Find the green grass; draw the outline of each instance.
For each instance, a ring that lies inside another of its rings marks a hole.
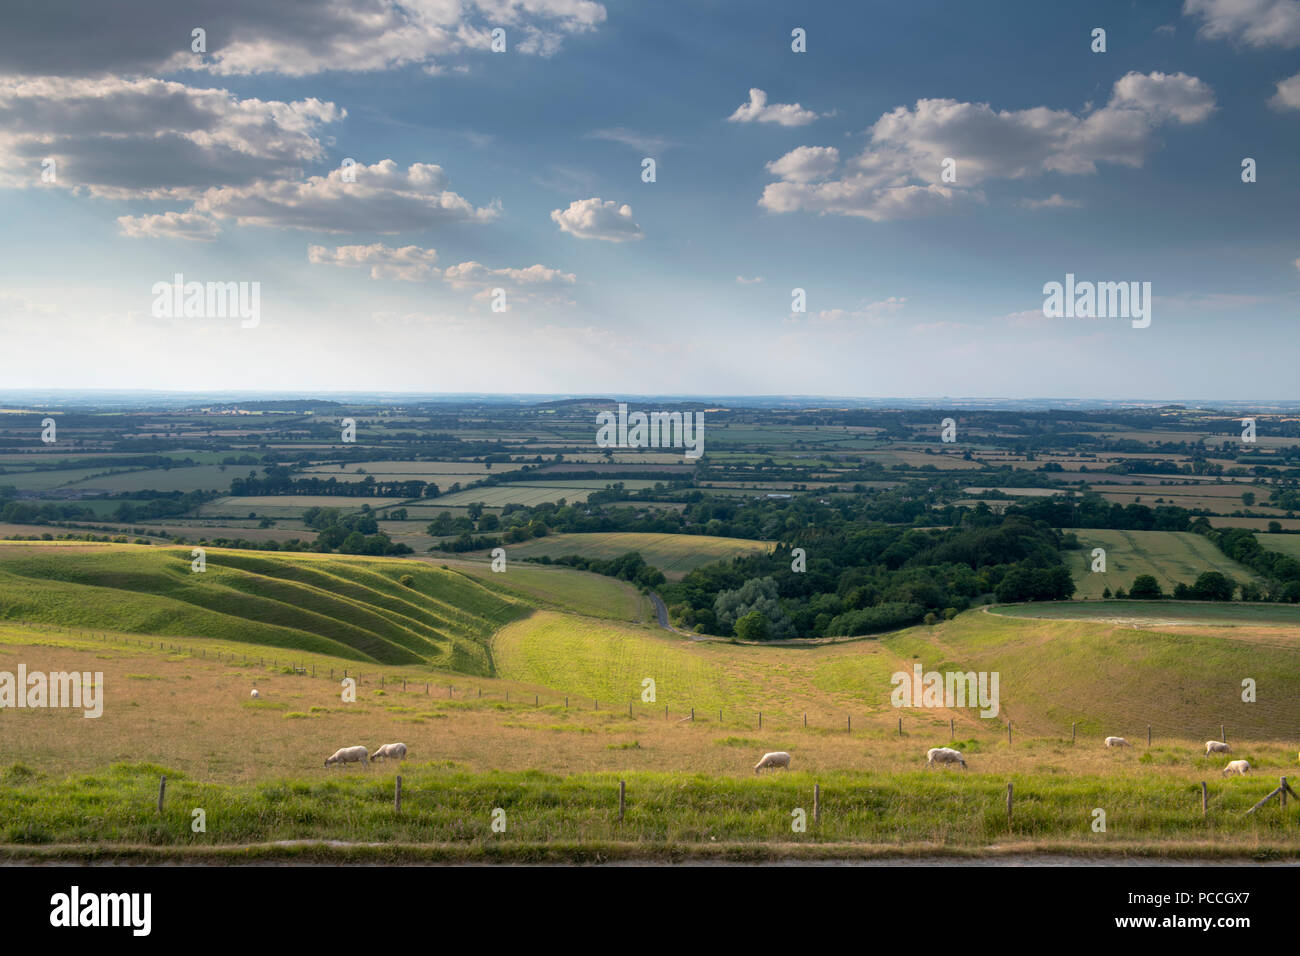
[[[507,555],[512,558],[562,557],[569,555],[603,559],[619,557],[630,552],[639,552],[647,563],[665,572],[686,572],[703,565],[750,553],[771,551],[772,543],[744,539],[697,535],[614,532],[598,533],[558,534],[507,546]]]
[[[1163,600],[1156,601],[1102,600],[1085,602],[1048,602],[1000,606],[988,609],[991,614],[1012,617],[1064,620],[1123,620],[1194,624],[1222,624],[1248,626],[1300,626],[1300,606],[1287,604],[1183,601]]]
[[[1234,842],[1246,852],[1259,841],[1294,845],[1294,814],[1274,808],[1249,818],[1242,814],[1276,783],[1260,777],[1211,783],[1211,815],[1201,818],[1199,786],[1139,772],[1126,778],[1021,774],[1009,776],[915,771],[869,774],[789,772],[757,780],[682,773],[577,774],[564,777],[530,771],[476,774],[430,765],[404,765],[402,813],[393,812],[393,768],[349,769],[242,785],[200,784],[175,769],[147,764],[117,764],[101,772],[62,777],[44,775],[15,762],[0,770],[0,843],[30,849],[49,844],[128,844],[181,848],[286,840],[334,840],[457,844],[466,850],[493,844],[532,845],[637,841],[648,851],[677,844],[850,843],[902,847],[912,843],[974,849],[1005,841],[1068,841],[1100,851],[1125,840]],[[1004,800],[1007,781],[1016,784],[1015,819],[1008,828]],[[821,823],[812,821],[812,783],[821,784]],[[1106,809],[1107,833],[1091,832],[1092,810]],[[155,812],[158,777],[168,776],[164,813]],[[626,816],[617,820],[618,779],[627,781]],[[207,832],[192,832],[193,808],[205,810]],[[794,810],[805,811],[807,832],[792,831]],[[495,834],[490,826],[496,810],[504,811],[505,831]]]
[[[448,559],[447,566],[488,584],[492,589],[535,607],[565,610],[588,617],[632,622],[654,620],[647,598],[630,585],[614,578],[566,568],[507,561],[507,571],[492,572],[488,563]],[[434,563],[443,563],[435,557]]]
[[[1171,593],[1177,583],[1192,584],[1202,572],[1220,571],[1240,583],[1259,580],[1251,570],[1225,556],[1204,536],[1188,532],[1128,531],[1081,529],[1075,532],[1082,546],[1079,550],[1065,552],[1066,560],[1077,587],[1076,598],[1099,599],[1107,587],[1113,594],[1118,588],[1130,589],[1135,578],[1142,573],[1154,576],[1166,594]],[[1106,550],[1106,572],[1091,572],[1092,550],[1099,547]]]
[[[123,546],[8,545],[0,549],[0,618],[164,636],[221,639],[393,664],[424,663],[480,675],[492,673],[486,640],[499,626],[528,612],[525,604],[464,575],[417,562],[207,549],[207,571],[191,571],[190,549]],[[404,575],[411,575],[410,587],[399,582]]]

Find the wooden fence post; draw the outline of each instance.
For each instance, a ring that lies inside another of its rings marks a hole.
[[[166,776],[161,776],[157,804],[157,811],[160,815],[163,811],[166,783]]]
[[[1007,791],[1006,802],[1008,822],[1009,827],[1011,826],[1013,814],[1013,784],[1008,782]]]
[[[1007,730],[1008,744],[1010,745],[1012,742],[1012,726],[1010,721],[1008,721],[1007,726]]]
[[[1150,748],[1152,741],[1152,734],[1151,725],[1148,725],[1148,745]]]
[[[1221,724],[1221,731],[1220,740],[1226,743],[1226,734],[1225,725]]]
[[[395,783],[395,812],[400,814],[401,810],[402,794],[402,779],[401,775],[397,775]]]
[[[625,798],[626,788],[625,781],[621,780],[619,782],[619,821],[622,822],[624,818],[625,810]]]
[[[1203,818],[1207,816],[1208,810],[1208,794],[1206,782],[1202,781],[1200,785],[1201,786],[1202,806],[1202,812]]]
[[[761,729],[762,727],[762,714],[760,710],[758,713],[758,728]]]
[[[1076,742],[1077,736],[1077,721],[1072,722],[1072,743]]]
[[[955,738],[955,719],[950,717],[950,741]]]
[[[1287,795],[1289,788],[1287,782],[1287,778],[1284,776],[1280,778],[1279,796],[1281,808],[1285,809],[1287,801]]]
[[[807,716],[805,711],[803,714],[803,725],[805,729],[807,726]]]
[[[820,817],[820,785],[815,783],[813,794],[813,811],[814,823],[819,823]]]

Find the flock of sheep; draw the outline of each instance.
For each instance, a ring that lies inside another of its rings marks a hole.
[[[325,760],[324,764],[327,769],[332,764],[361,763],[372,762],[380,758],[401,760],[407,756],[408,749],[406,744],[398,742],[382,745],[371,755],[365,746],[356,746],[341,748]]]
[[[960,751],[947,747],[929,749],[926,754],[926,767],[944,764],[959,764],[964,769],[968,769],[963,755]],[[774,769],[779,768],[789,770],[791,759],[789,752],[779,751],[766,753],[754,767],[755,774],[766,768]],[[1247,760],[1231,760],[1222,771],[1223,775],[1233,774],[1246,775],[1251,769]],[[1216,753],[1231,753],[1231,748],[1228,743],[1221,741],[1206,741],[1206,756]],[[1105,747],[1126,747],[1131,745],[1122,737],[1110,736],[1105,739]]]
[[[324,761],[326,769],[332,764],[361,763],[372,762],[379,758],[402,760],[407,756],[408,748],[404,743],[391,743],[379,747],[372,755],[365,746],[342,747]],[[958,764],[964,769],[969,769],[961,751],[946,747],[928,749],[926,756],[926,767],[944,764]],[[757,776],[762,769],[790,769],[791,756],[787,751],[766,752],[753,769]],[[1246,775],[1250,770],[1250,764],[1243,759],[1230,761],[1222,771],[1224,775],[1233,774]],[[1227,742],[1211,740],[1205,743],[1207,756],[1216,753],[1231,753],[1231,747]],[[1126,747],[1131,745],[1124,737],[1108,736],[1104,742],[1106,747]],[[251,692],[251,698],[259,698],[259,692],[255,687]]]

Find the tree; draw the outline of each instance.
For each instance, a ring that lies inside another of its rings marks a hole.
[[[770,625],[768,620],[761,612],[754,610],[746,614],[735,623],[735,635],[742,640],[757,641],[767,640],[770,634]]]
[[[1241,497],[1243,504],[1249,507],[1255,505],[1256,497],[1254,492],[1247,491],[1242,494]]]
[[[1222,601],[1231,601],[1236,587],[1235,582],[1230,578],[1217,571],[1209,571],[1201,574],[1191,588],[1192,597],[1199,600]]]
[[[1164,597],[1162,589],[1158,581],[1152,575],[1144,574],[1136,577],[1130,590],[1129,595],[1131,599],[1148,600],[1157,600]]]

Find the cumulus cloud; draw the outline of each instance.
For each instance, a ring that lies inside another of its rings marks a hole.
[[[801,183],[824,179],[830,176],[839,165],[839,151],[833,147],[817,147],[806,146],[797,148],[779,159],[766,164],[766,169],[783,180]]]
[[[420,230],[450,222],[488,222],[500,215],[497,202],[478,208],[460,195],[445,188],[448,180],[441,166],[414,162],[404,171],[390,158],[371,165],[358,164],[349,171],[339,169],[301,181],[264,181],[245,186],[208,190],[195,205],[196,210],[218,217],[235,219],[240,225],[272,226],[329,232],[365,231],[386,234]],[[344,179],[347,172],[354,174],[355,182]]]
[[[809,124],[819,118],[817,113],[803,108],[798,104],[768,104],[767,94],[759,88],[750,88],[748,102],[741,105],[726,120],[730,122],[749,122],[774,123],[784,126],[800,126]]]
[[[1300,0],[1185,0],[1183,11],[1185,16],[1198,17],[1203,21],[1197,34],[1208,39],[1229,39],[1254,47],[1275,47],[1292,48],[1300,46]]]
[[[136,216],[125,215],[117,218],[121,235],[131,238],[159,238],[194,241],[213,241],[220,232],[220,227],[214,220],[196,213],[183,213],[172,211],[167,213]]]
[[[579,238],[617,242],[640,240],[645,235],[634,219],[631,207],[627,204],[619,205],[613,201],[604,201],[596,197],[572,202],[566,210],[553,210],[549,216],[562,230]]]
[[[1269,105],[1278,110],[1300,110],[1300,73],[1281,81],[1276,84],[1277,89],[1275,94],[1269,101]]]
[[[747,285],[754,284],[759,284],[764,281],[764,277],[760,276],[757,276],[753,278],[747,278],[743,276],[737,275],[735,280],[737,284]]]
[[[404,281],[422,282],[438,276],[438,270],[434,265],[437,259],[436,250],[411,245],[395,249],[379,242],[371,245],[347,245],[331,249],[320,245],[311,245],[308,249],[308,260],[313,263],[350,267],[369,267],[369,276],[374,279],[392,279]]]
[[[496,288],[508,289],[514,299],[532,299],[568,303],[567,299],[553,295],[552,290],[576,284],[575,274],[537,264],[522,268],[492,268],[473,260],[439,269],[435,264],[438,258],[436,250],[413,245],[397,248],[376,243],[368,245],[349,245],[332,248],[318,245],[308,246],[308,260],[313,263],[345,267],[368,268],[371,279],[390,279],[415,282],[428,282],[439,278],[453,290],[475,292],[474,299],[488,299]]]
[[[1204,121],[1215,109],[1213,90],[1195,76],[1155,72],[1148,74],[1129,73],[1115,83],[1109,102],[1102,108],[1080,114],[1044,107],[998,112],[988,104],[921,98],[912,108],[901,106],[881,116],[869,130],[870,144],[858,155],[842,163],[832,147],[799,147],[767,165],[779,180],[766,186],[759,205],[774,213],[801,211],[861,217],[881,221],[930,215],[962,203],[985,201],[979,184],[992,179],[1022,179],[1050,172],[1077,175],[1095,173],[1099,162],[1139,167],[1155,146],[1154,129],[1163,124],[1192,124]],[[955,159],[957,183],[942,182],[945,159]]]
[[[81,0],[44,0],[6,10],[5,29],[0,32],[0,73],[81,75],[170,73],[181,70],[203,70],[218,74],[272,73],[295,76],[331,71],[363,72],[418,65],[431,73],[442,72],[446,60],[489,49],[491,28],[504,27],[509,51],[551,57],[567,37],[595,30],[607,18],[604,6],[591,0],[305,0],[193,0],[181,5],[172,0],[134,0],[130,5],[86,3]],[[202,24],[207,27],[207,53],[194,53],[191,48],[191,29]]]
[[[291,103],[239,98],[224,90],[196,88],[157,79],[47,77],[32,79],[0,77],[0,185],[20,186],[39,181],[42,159],[55,159],[58,185],[85,188],[94,195],[122,198],[194,197],[200,189],[297,174],[305,163],[321,159],[325,153],[318,136],[321,127],[347,116],[344,110],[315,98]]]

